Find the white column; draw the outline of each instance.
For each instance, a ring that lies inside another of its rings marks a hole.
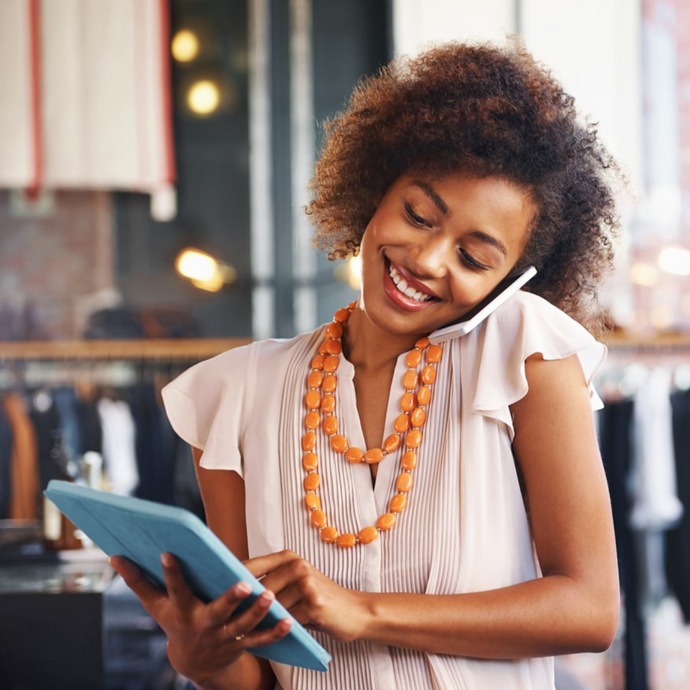
[[[293,239],[293,277],[295,281],[293,302],[294,310],[294,326],[297,333],[310,331],[317,326],[317,297],[314,283],[317,271],[317,254],[311,242],[312,229],[303,210],[309,199],[307,185],[312,175],[315,155],[315,126],[314,121],[311,22],[311,0],[290,0],[290,62],[291,172],[292,225]]]
[[[275,263],[272,190],[271,104],[270,95],[270,14],[268,0],[252,0],[249,4],[249,47],[250,59],[249,104],[251,246],[251,274],[254,285],[252,291],[252,322],[253,338],[264,339],[274,336],[275,312],[275,299],[273,281],[275,270]]]

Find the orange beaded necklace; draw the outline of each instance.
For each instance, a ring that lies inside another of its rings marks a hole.
[[[417,450],[422,440],[422,428],[426,420],[426,409],[431,399],[431,387],[436,378],[435,364],[440,362],[443,348],[439,345],[430,345],[428,338],[421,338],[406,355],[405,362],[407,369],[401,381],[405,390],[400,403],[401,411],[394,423],[395,432],[386,437],[382,447],[364,451],[349,444],[346,438],[338,433],[338,421],[335,415],[337,379],[336,375],[342,350],[343,325],[348,319],[357,303],[353,302],[346,308],[339,309],[325,329],[325,338],[311,364],[307,382],[308,390],[304,398],[307,411],[304,421],[307,430],[302,437],[302,448],[305,452],[301,463],[307,474],[304,481],[306,507],[310,510],[310,522],[320,533],[320,537],[324,542],[345,548],[372,542],[378,538],[380,532],[391,528],[407,504],[407,496],[413,485],[412,472],[417,464]],[[375,525],[363,528],[357,533],[339,533],[337,529],[329,524],[317,492],[322,480],[317,472],[318,460],[315,450],[318,426],[328,436],[333,450],[344,455],[348,462],[374,464],[380,462],[387,455],[395,452],[402,445],[404,449],[400,462],[402,470],[396,481],[396,491],[389,504],[389,511],[380,516]],[[425,357],[426,362],[418,374],[417,369]]]

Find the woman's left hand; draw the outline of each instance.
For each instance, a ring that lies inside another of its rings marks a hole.
[[[279,552],[247,560],[243,564],[257,577],[262,578],[262,584],[268,589],[275,593],[277,600],[306,628],[323,632],[339,642],[348,642],[358,639],[363,635],[368,618],[371,614],[365,593],[344,588],[325,576],[309,562],[290,550]]]

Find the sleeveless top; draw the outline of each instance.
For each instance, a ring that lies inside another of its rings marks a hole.
[[[395,526],[372,543],[345,550],[322,542],[310,522],[304,498],[301,439],[303,434],[304,398],[310,362],[323,338],[323,327],[289,340],[269,340],[234,349],[191,367],[162,391],[172,427],[188,443],[203,450],[202,467],[237,471],[245,480],[249,552],[251,557],[290,548],[343,587],[370,592],[404,592],[443,595],[489,590],[540,577],[511,447],[513,432],[510,405],[527,394],[524,360],[538,352],[547,360],[579,355],[594,410],[602,405],[591,383],[605,357],[606,349],[570,317],[535,295],[520,291],[469,335],[446,342],[434,386],[408,504]],[[553,660],[549,658],[497,661],[427,653],[364,641],[337,643],[324,634],[312,633],[333,657],[327,674],[272,663],[279,688],[286,690],[420,690],[457,688],[461,690],[554,690]],[[380,463],[374,487],[367,464],[353,465],[332,451],[326,437],[320,433],[316,442],[322,483],[318,491],[330,523],[340,531],[356,533],[386,511],[399,472],[400,449]],[[353,365],[341,355],[336,396],[340,431],[352,445],[365,448],[355,397]],[[389,398],[384,436],[390,434],[403,390],[400,378],[406,370],[403,353],[398,359]]]

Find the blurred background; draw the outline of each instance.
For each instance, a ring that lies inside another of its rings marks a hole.
[[[311,229],[302,211],[325,120],[343,108],[355,84],[397,55],[412,54],[439,40],[505,40],[517,34],[533,54],[552,68],[618,160],[629,182],[619,199],[625,229],[618,251],[618,266],[601,295],[612,325],[609,359],[596,384],[608,405],[598,418],[601,446],[611,490],[621,571],[621,626],[616,642],[607,653],[558,659],[558,688],[690,690],[690,310],[690,3],[686,0],[146,0],[1,0],[0,22],[0,688],[184,688],[166,663],[164,639],[85,540],[40,495],[50,478],[66,479],[187,508],[203,517],[186,446],[174,436],[160,407],[159,388],[190,364],[253,339],[288,336],[316,327],[358,294],[357,261],[330,262],[311,247]]]

